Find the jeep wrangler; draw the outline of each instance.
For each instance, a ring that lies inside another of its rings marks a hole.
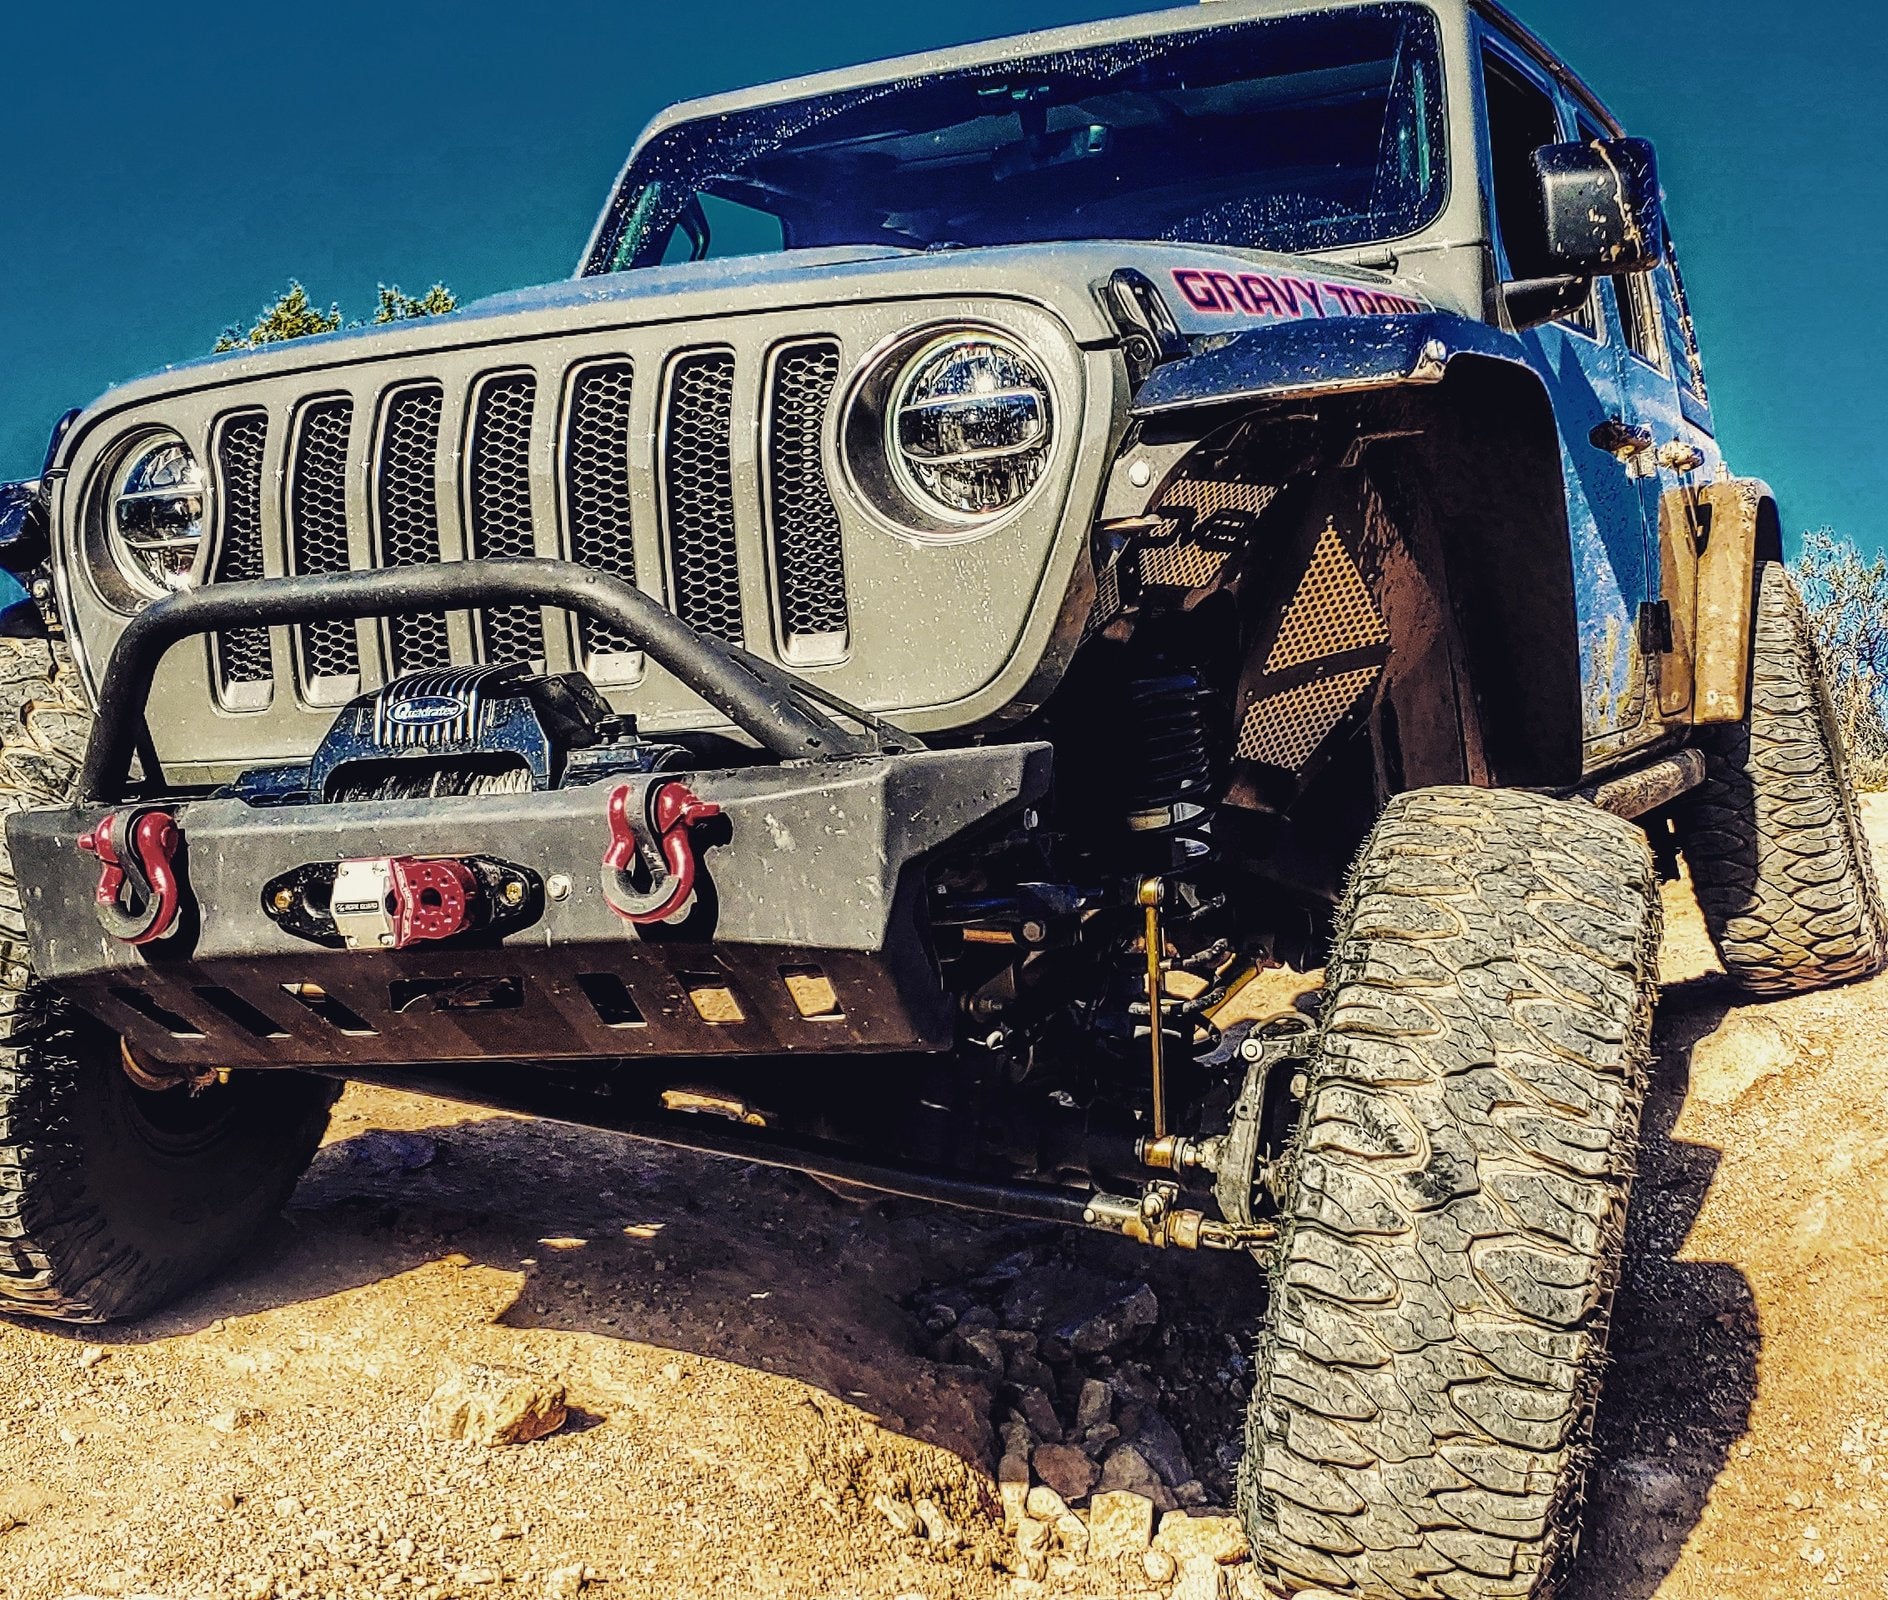
[[[60,423],[40,479],[6,492],[5,873],[0,902],[0,1301],[74,1322],[138,1316],[226,1265],[290,1193],[344,1080],[403,1087],[805,1172],[828,1184],[1251,1258],[1255,1358],[1238,1498],[1266,1577],[1281,1590],[1476,1600],[1541,1593],[1576,1538],[1649,1059],[1661,883],[1683,856],[1729,977],[1760,995],[1859,979],[1883,965],[1885,922],[1770,492],[1723,465],[1650,147],[1490,0],[1225,1],[842,71],[672,108],[636,144],[570,283],[502,295],[444,317],[225,355],[139,379]],[[1321,1003],[1271,1015],[1241,990],[1277,964],[1325,968]]]

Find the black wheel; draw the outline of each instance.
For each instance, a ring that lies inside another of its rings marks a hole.
[[[1321,1028],[1286,1188],[1269,1314],[1249,1410],[1238,1500],[1262,1563],[1287,1592],[1314,1587],[1352,1595],[1490,1600],[1539,1594],[1575,1540],[1646,1082],[1660,917],[1655,864],[1639,830],[1583,804],[1502,791],[1433,788],[1393,799],[1363,850],[1337,927]]]
[[[291,1073],[245,1073],[195,1096],[183,1088],[154,1092],[135,1087],[123,1068],[118,1038],[66,1006],[32,979],[16,885],[0,837],[0,1201],[0,1307],[72,1321],[103,1321],[146,1313],[224,1266],[280,1207],[319,1144],[337,1088],[328,1081]],[[56,648],[43,640],[0,638],[0,714],[9,730],[0,746],[0,814],[69,803],[90,719]]]
[[[1758,578],[1749,712],[1741,724],[1705,729],[1700,736],[1708,776],[1678,813],[1682,848],[1710,935],[1727,972],[1746,990],[1765,995],[1797,993],[1867,977],[1881,970],[1888,955],[1888,923],[1846,772],[1837,725],[1803,605],[1785,569],[1767,562]]]

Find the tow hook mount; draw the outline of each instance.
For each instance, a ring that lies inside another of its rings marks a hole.
[[[173,815],[159,808],[137,808],[109,813],[77,840],[77,849],[98,859],[102,868],[94,899],[97,918],[109,936],[137,947],[164,938],[176,930],[182,910],[183,885],[177,861],[182,839]]]
[[[605,900],[617,914],[637,926],[684,922],[695,906],[698,860],[690,829],[722,814],[719,805],[696,796],[686,785],[672,780],[650,784],[644,792],[640,827],[631,815],[637,792],[635,785],[623,784],[613,791],[607,804],[611,841],[602,862],[602,887]]]

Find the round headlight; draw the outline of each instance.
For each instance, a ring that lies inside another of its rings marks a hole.
[[[115,565],[134,590],[154,598],[190,587],[197,579],[204,534],[206,497],[203,470],[182,439],[174,434],[156,434],[139,441],[126,455],[114,475],[108,503],[108,543]]]
[[[983,522],[1020,502],[1041,478],[1050,457],[1053,423],[1050,388],[1037,363],[1017,345],[994,335],[955,333],[938,338],[917,351],[901,371],[888,412],[888,454],[901,487],[917,506],[933,509],[947,519],[967,523]]]

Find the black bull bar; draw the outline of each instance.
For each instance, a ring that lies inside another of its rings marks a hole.
[[[131,620],[105,672],[76,807],[14,814],[6,823],[36,973],[156,1061],[205,1066],[389,1064],[948,1049],[955,1021],[927,938],[924,863],[959,842],[1033,817],[1050,795],[1050,747],[1031,743],[938,752],[740,649],[703,636],[624,581],[561,560],[520,560],[238,582],[166,597]],[[699,904],[678,926],[635,927],[610,906],[604,883],[611,793],[675,778],[673,772],[521,794],[258,807],[231,796],[161,801],[176,826],[186,909],[173,935],[136,945],[102,925],[93,900],[101,864],[79,844],[123,801],[157,662],[180,640],[219,629],[509,603],[544,604],[586,615],[622,632],[782,763],[679,774],[721,817],[701,834]],[[387,857],[480,857],[512,862],[540,888],[525,926],[395,949],[348,951],[299,938],[265,912],[262,886],[306,864]]]
[[[141,734],[149,690],[159,660],[183,638],[226,629],[514,604],[552,606],[589,617],[629,636],[644,652],[775,756],[784,760],[839,757],[882,748],[882,723],[736,647],[697,632],[654,599],[619,578],[559,559],[481,561],[220,583],[165,597],[132,618],[118,641],[100,688],[98,712],[80,780],[80,799],[110,804],[121,796]],[[817,708],[823,704],[862,724],[864,733],[852,733]],[[919,741],[898,734],[905,749]]]

